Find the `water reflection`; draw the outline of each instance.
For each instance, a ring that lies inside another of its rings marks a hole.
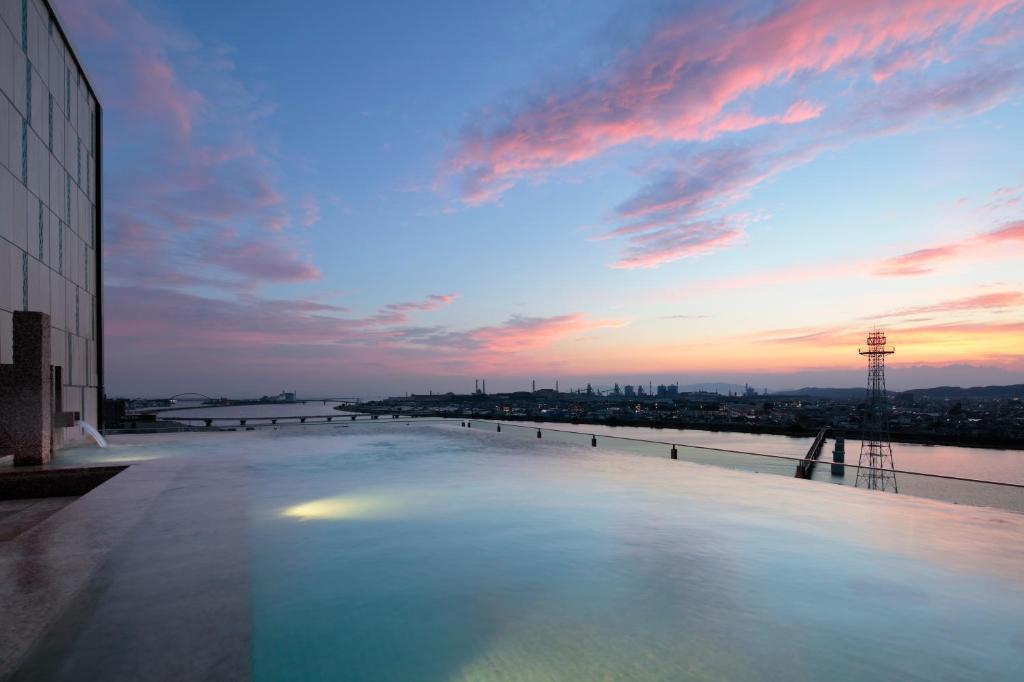
[[[293,461],[263,462],[256,472],[252,519],[253,678],[568,680],[619,679],[816,679],[1009,677],[1020,657],[1012,642],[1022,637],[1024,516],[771,477],[565,444],[422,426],[367,438],[335,438],[334,446]],[[287,523],[296,518],[361,519],[366,523]],[[305,506],[304,513],[281,517],[280,510]],[[294,502],[303,491],[309,502]]]

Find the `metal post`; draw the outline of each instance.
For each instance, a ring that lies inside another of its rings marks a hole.
[[[675,445],[673,445],[671,451],[671,459],[675,460],[678,459],[678,453],[677,449]]]
[[[591,443],[592,447],[597,447],[597,443],[596,436],[593,436],[592,434],[592,438]]]
[[[542,434],[540,429],[538,428],[536,436],[538,439],[542,437]]]

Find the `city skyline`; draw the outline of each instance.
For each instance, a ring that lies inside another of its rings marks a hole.
[[[776,390],[812,385],[857,386],[864,382],[858,348],[872,325],[884,326],[899,349],[889,369],[893,388],[1024,383],[1024,289],[1018,264],[1024,252],[1024,173],[1021,169],[1024,11],[1021,2],[831,2],[639,4],[584,2],[421,6],[252,3],[245,14],[209,3],[58,0],[56,5],[85,60],[105,111],[105,318],[108,393],[160,395],[192,390],[222,394],[259,394],[285,386],[306,393],[374,394],[458,390],[484,375],[495,392],[539,381],[746,383]]]

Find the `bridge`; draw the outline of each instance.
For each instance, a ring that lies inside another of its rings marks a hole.
[[[248,404],[275,404],[276,402],[299,403],[335,402],[354,403],[360,402],[364,399],[357,397],[324,397],[306,398],[287,401],[266,401],[254,398],[249,399],[245,398],[240,399],[218,398],[212,397],[202,393],[196,392],[184,392],[164,398],[157,398],[151,400],[166,400],[170,401],[181,400],[200,400],[220,402],[222,401],[226,404],[235,404],[239,405]]]
[[[185,392],[167,398],[149,399],[144,400],[161,401],[194,400],[206,402],[212,404],[204,405],[154,406],[132,409],[131,414],[159,413],[172,411],[237,406],[270,405],[286,405],[320,403],[324,404],[335,403],[353,405],[358,404],[364,399],[356,397],[340,397],[310,398],[288,401],[270,401],[255,399],[233,399],[215,398],[196,392]]]
[[[807,479],[811,478],[816,461],[819,457],[822,449],[825,442],[829,427],[826,426],[821,428],[811,445],[803,460],[799,461],[796,467],[795,478]]]
[[[216,398],[213,398],[204,394],[195,392],[186,392],[171,396],[166,400],[172,401],[180,399],[188,399],[185,397],[193,397],[210,401],[217,400]]]

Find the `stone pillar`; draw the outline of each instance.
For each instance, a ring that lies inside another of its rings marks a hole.
[[[41,465],[50,461],[52,452],[52,427],[53,405],[50,357],[50,317],[45,313],[16,310],[13,314],[13,364],[0,367],[0,424],[6,429],[12,445],[15,465]]]
[[[836,438],[833,454],[833,461],[830,472],[832,476],[845,476],[845,466],[842,465],[845,461],[845,448],[844,437],[840,436]]]

